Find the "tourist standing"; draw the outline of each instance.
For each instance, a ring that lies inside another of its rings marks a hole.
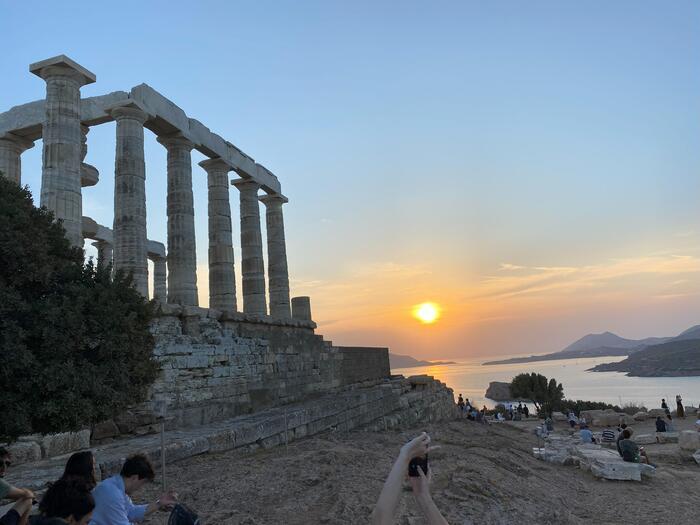
[[[527,405],[524,405],[523,409],[523,413],[526,419],[530,418],[529,417],[529,409]]]
[[[127,525],[128,523],[142,521],[145,516],[159,510],[164,510],[174,505],[178,499],[174,493],[164,493],[154,503],[139,505],[134,505],[130,496],[140,490],[145,484],[154,480],[155,474],[153,467],[149,459],[144,454],[137,454],[126,459],[119,475],[113,476],[101,482],[93,491],[95,502],[95,508],[90,525]]]
[[[680,393],[679,395],[676,395],[677,413],[677,417],[680,418],[685,418],[684,408],[682,400]]]
[[[462,394],[460,393],[458,397],[457,405],[459,409],[460,413],[460,415],[463,415],[465,407],[465,403]]]
[[[9,499],[16,502],[11,509],[0,518],[0,525],[16,525],[26,523],[27,518],[32,506],[34,495],[31,490],[18,488],[5,481],[4,478],[7,468],[11,465],[11,455],[7,449],[0,447],[0,500],[5,499]]]
[[[661,409],[662,408],[668,415],[670,412],[670,411],[666,402],[665,399],[662,399]]]

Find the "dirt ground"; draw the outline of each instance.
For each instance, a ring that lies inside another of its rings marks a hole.
[[[538,443],[532,431],[533,423],[483,425],[459,419],[401,431],[374,432],[354,431],[348,433],[330,432],[291,443],[287,450],[283,447],[244,454],[238,451],[199,456],[171,465],[168,470],[169,486],[178,492],[181,500],[197,511],[205,524],[331,524],[366,523],[386,477],[401,445],[425,429],[442,448],[431,455],[431,464],[434,474],[432,489],[434,500],[450,523],[479,524],[639,524],[698,523],[700,512],[700,468],[697,464],[657,461],[659,468],[654,478],[640,483],[598,480],[575,467],[554,465],[534,459],[531,448]],[[395,519],[397,524],[424,524],[407,484]],[[134,499],[155,498],[160,488],[154,484]],[[149,523],[167,523],[167,515],[161,514],[150,519]],[[644,424],[637,431],[644,434],[648,425]]]

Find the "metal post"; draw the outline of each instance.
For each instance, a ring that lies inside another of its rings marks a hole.
[[[285,453],[288,453],[288,422],[287,409],[286,406],[284,412],[285,432]]]
[[[161,460],[162,482],[162,490],[164,494],[166,491],[166,479],[165,456],[165,422],[164,417],[161,421]]]

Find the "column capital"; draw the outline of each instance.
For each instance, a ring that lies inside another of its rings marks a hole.
[[[168,149],[173,148],[181,148],[190,151],[194,148],[194,143],[188,139],[183,135],[179,132],[171,135],[160,135],[157,137],[157,141]]]
[[[78,82],[81,86],[96,82],[96,75],[71,59],[65,55],[59,55],[29,65],[29,71],[34,74],[45,80],[55,77],[66,76]]]
[[[5,141],[12,144],[18,153],[22,153],[24,151],[33,147],[34,145],[34,141],[29,140],[10,132],[0,133],[0,141]]]
[[[198,163],[204,170],[208,172],[213,171],[220,171],[225,170],[226,174],[235,168],[232,167],[221,158],[217,156],[217,158],[206,159]]]
[[[240,191],[250,190],[248,191],[255,189],[256,192],[261,186],[259,183],[252,179],[236,179],[231,181],[231,185],[235,186]]]
[[[258,197],[258,200],[268,206],[273,205],[271,206],[277,205],[281,206],[281,205],[289,202],[288,198],[283,195],[279,194],[269,194]]]
[[[105,112],[110,115],[116,120],[127,119],[133,119],[139,121],[142,125],[149,117],[149,116],[144,107],[139,103],[134,100],[129,99],[111,105],[105,108]]]

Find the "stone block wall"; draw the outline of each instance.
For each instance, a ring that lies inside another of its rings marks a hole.
[[[389,377],[388,349],[381,348],[336,347],[314,333],[315,323],[293,320],[272,322],[264,318],[239,313],[223,314],[215,310],[192,307],[179,308],[168,304],[155,320],[152,327],[156,339],[155,354],[162,367],[161,375],[152,388],[151,400],[165,400],[168,429],[197,426],[332,392],[356,383],[375,383]],[[99,442],[124,434],[143,434],[157,431],[150,402],[134,408],[111,423],[107,422],[97,426],[92,438]]]
[[[340,354],[340,360],[338,374],[341,385],[348,385],[362,382],[379,380],[390,376],[390,368],[387,348],[349,347],[337,347],[337,350]]]

